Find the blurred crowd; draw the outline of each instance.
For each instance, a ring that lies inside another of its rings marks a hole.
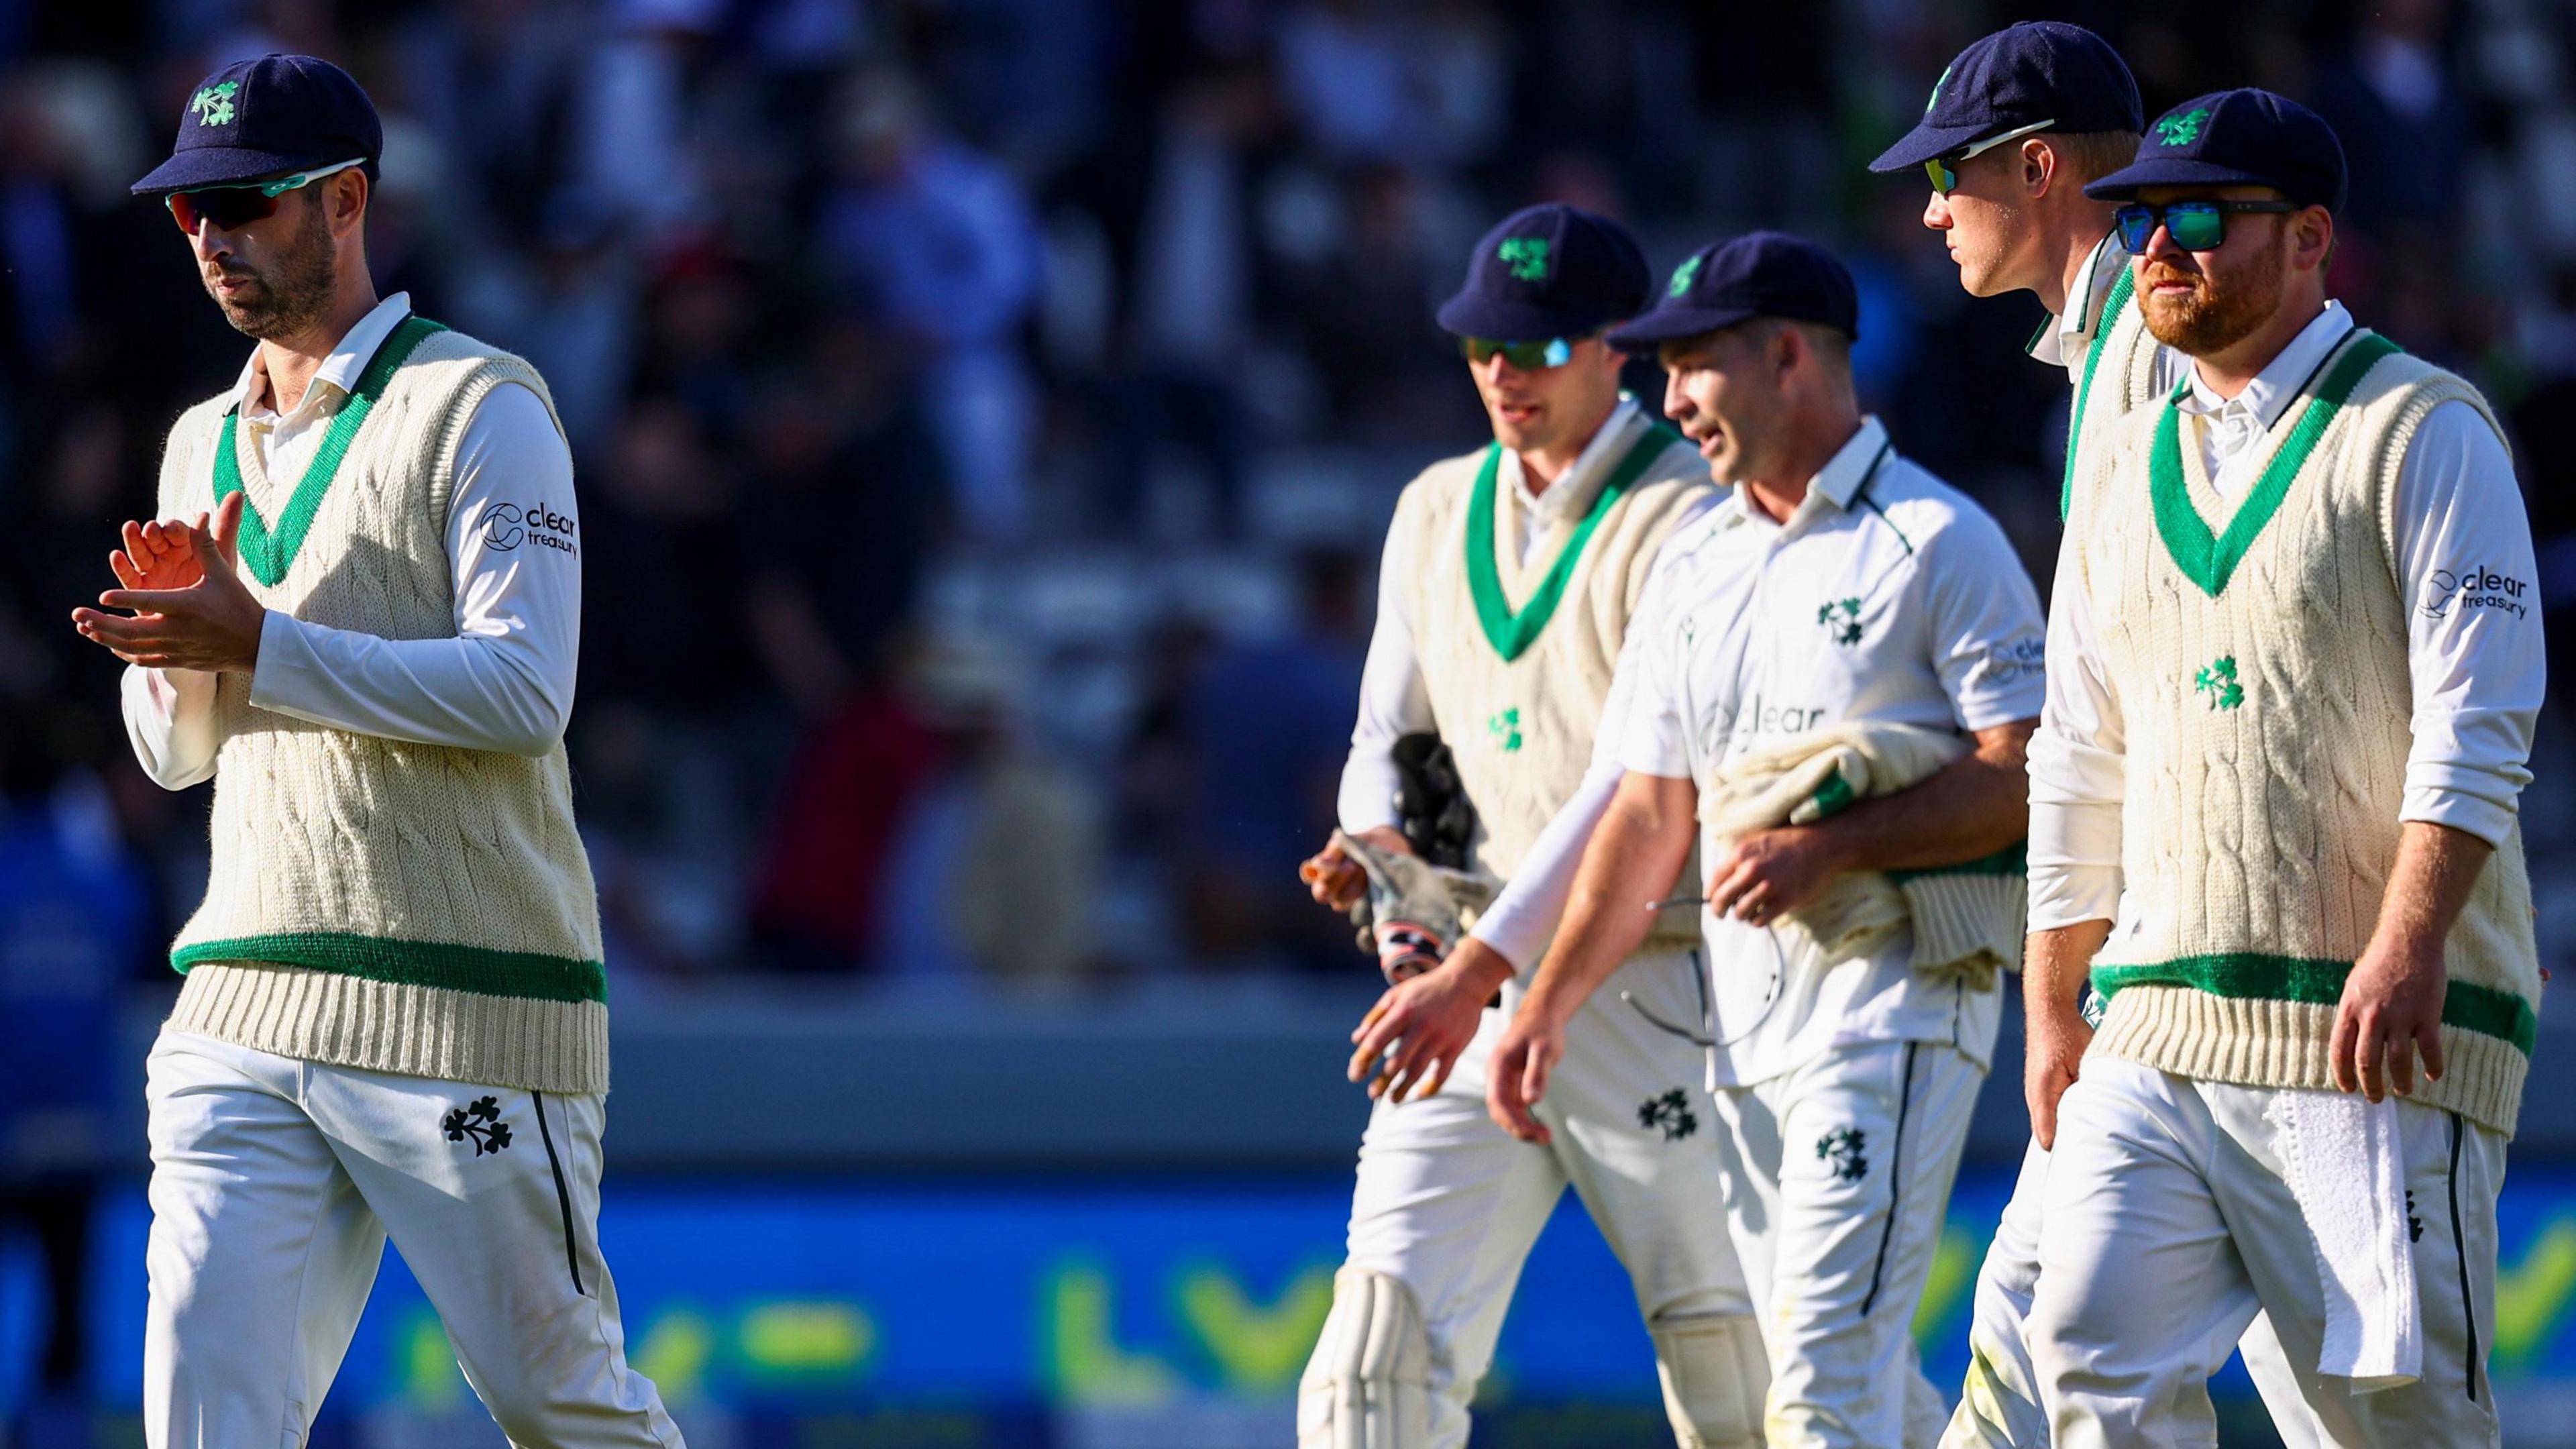
[[[124,189],[162,153],[191,85],[225,60],[274,49],[332,56],[366,82],[388,122],[369,245],[381,288],[537,363],[576,450],[587,543],[584,657],[571,751],[622,988],[749,973],[871,979],[929,990],[1071,990],[1142,973],[1355,970],[1347,928],[1305,905],[1290,870],[1324,835],[1368,626],[1379,527],[1406,477],[1483,434],[1471,384],[1429,317],[1480,230],[1511,206],[1562,198],[1629,219],[1664,266],[1704,239],[1761,223],[1839,245],[1863,284],[1862,389],[1910,453],[1987,501],[2047,576],[2066,383],[2017,351],[2040,317],[2027,297],[1972,303],[1921,217],[1922,186],[1864,173],[1967,38],[2030,13],[2088,22],[2124,48],[2155,110],[2216,86],[2257,82],[2312,101],[2340,127],[2356,177],[2334,288],[2363,321],[2481,382],[2510,419],[2556,609],[2576,589],[2576,2],[2557,0],[2325,0],[1715,6],[1683,0],[453,0],[0,0],[0,630],[0,994],[63,1006],[157,975],[166,933],[203,886],[202,791],[165,797],[131,768],[115,711],[117,666],[64,622],[101,585],[116,522],[149,508],[161,436],[182,405],[232,383],[247,348],[205,300],[169,220]]]

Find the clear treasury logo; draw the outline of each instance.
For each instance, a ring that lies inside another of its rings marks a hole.
[[[492,504],[483,515],[481,531],[487,547],[497,552],[515,551],[524,542],[577,555],[577,522],[534,500],[523,507],[505,503]]]
[[[2482,565],[2473,565],[2460,569],[2435,569],[2426,576],[2420,609],[2427,617],[2443,617],[2455,610],[2489,609],[2503,612],[2518,620],[2526,618],[2534,600],[2529,582]]]

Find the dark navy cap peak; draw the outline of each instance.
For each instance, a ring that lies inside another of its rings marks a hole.
[[[1857,290],[1849,271],[1828,250],[1800,238],[1776,231],[1759,231],[1703,248],[1679,265],[1653,311],[1608,334],[1612,345],[1624,351],[1649,354],[1664,342],[1702,335],[1763,316],[1821,324],[1857,337]]]
[[[2335,131],[2319,114],[2281,95],[2255,87],[2203,95],[2177,106],[2148,127],[2132,164],[2086,186],[2086,195],[2099,200],[2130,201],[2144,187],[2254,185],[2274,187],[2291,201],[2341,211],[2347,192],[2346,158]]]
[[[145,195],[263,180],[361,158],[371,178],[382,151],[382,126],[373,104],[355,80],[336,65],[312,56],[271,54],[230,64],[202,81],[192,92],[181,114],[172,157],[132,186],[134,194]]]
[[[1652,273],[1635,238],[1617,221],[1570,206],[1551,203],[1526,208],[1508,217],[1478,241],[1463,289],[1438,309],[1437,324],[1454,335],[1501,341],[1538,341],[1586,336],[1642,310],[1652,286]]]
[[[2071,134],[2143,130],[2143,107],[2134,77],[2115,49],[2093,31],[2062,21],[2022,22],[1977,40],[1959,54],[1937,80],[1918,125],[1870,164],[1875,173],[1901,172],[1943,155],[2015,130],[2046,124],[2050,130]]]

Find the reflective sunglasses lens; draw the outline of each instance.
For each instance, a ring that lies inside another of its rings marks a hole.
[[[1471,363],[1481,365],[1499,353],[1514,368],[1527,371],[1558,366],[1570,358],[1570,347],[1562,338],[1543,342],[1503,342],[1471,337],[1462,341],[1462,351]]]
[[[1937,158],[1925,162],[1924,168],[1934,190],[1946,198],[1954,191],[1958,183],[1956,175],[1944,160]]]
[[[2165,212],[2165,223],[2178,247],[2192,251],[2216,250],[2224,241],[2224,212],[2216,205],[2186,202],[2169,205]]]
[[[181,229],[193,235],[202,221],[222,230],[236,229],[253,221],[273,216],[281,204],[277,198],[264,195],[258,187],[223,187],[171,194],[166,199],[171,214]]]
[[[2157,225],[2156,212],[2140,204],[2120,207],[2115,213],[2115,224],[2125,249],[2134,254],[2143,252]]]

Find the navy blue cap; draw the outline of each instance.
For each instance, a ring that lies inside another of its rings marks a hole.
[[[2200,96],[2170,110],[2147,130],[2132,164],[2086,186],[2085,194],[2097,200],[2128,201],[2143,187],[2249,184],[2273,187],[2293,202],[2341,211],[2347,196],[2346,157],[2335,131],[2319,114],[2287,98],[2258,88],[2242,88]]]
[[[1857,290],[1849,271],[1830,252],[1801,238],[1774,231],[1759,231],[1703,248],[1681,263],[1654,309],[1608,335],[1610,343],[1624,352],[1651,353],[1663,342],[1705,334],[1761,316],[1823,324],[1857,338]]]
[[[1958,55],[1936,83],[1919,124],[1870,164],[1875,173],[1908,171],[1942,155],[2015,130],[2047,124],[2047,129],[2070,134],[2144,130],[2144,110],[2135,78],[2115,49],[2092,30],[2055,20],[2018,23],[1977,40]]]
[[[229,65],[208,77],[192,92],[180,119],[172,157],[132,186],[133,194],[148,195],[267,179],[361,158],[372,178],[382,151],[382,126],[370,98],[352,77],[330,62],[310,56],[271,54]]]
[[[1625,227],[1603,216],[1552,202],[1514,212],[1477,242],[1464,287],[1437,310],[1438,325],[1454,335],[1502,341],[1537,341],[1584,336],[1639,312],[1652,288],[1652,274],[1639,245]]]

